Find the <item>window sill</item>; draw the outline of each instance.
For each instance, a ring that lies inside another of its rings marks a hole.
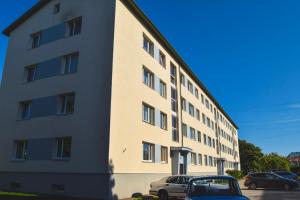
[[[11,159],[11,162],[25,162],[27,160],[25,159]]]
[[[23,119],[19,119],[15,120],[18,122],[25,121],[30,121],[32,119],[30,118],[27,118]]]
[[[142,160],[143,163],[154,163],[152,164],[156,163],[153,161],[148,160],[150,161],[145,160]]]
[[[54,158],[51,160],[56,161],[70,161],[72,159],[70,158]]]
[[[75,114],[73,113],[75,112],[71,113],[57,113],[56,116],[67,116]]]

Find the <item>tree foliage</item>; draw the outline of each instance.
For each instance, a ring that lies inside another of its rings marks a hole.
[[[276,153],[265,154],[264,156],[261,160],[260,164],[263,171],[269,171],[274,169],[278,169],[283,170],[290,171],[290,163],[288,159],[284,157],[279,155]]]
[[[252,172],[261,171],[260,161],[263,157],[263,154],[260,148],[244,140],[239,140],[239,147],[240,155],[241,169],[245,175],[246,174],[250,172]]]
[[[272,153],[264,155],[259,147],[257,147],[253,144],[247,142],[247,141],[243,140],[239,140],[240,160],[241,164],[241,168],[244,174],[251,172],[266,171],[270,171],[276,169],[290,171],[290,163],[287,158],[281,156],[276,153]]]

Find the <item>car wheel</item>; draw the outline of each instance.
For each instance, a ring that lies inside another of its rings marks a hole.
[[[257,187],[255,183],[251,183],[248,188],[248,189],[252,190],[256,190]]]
[[[158,194],[159,200],[168,200],[168,195],[167,191],[163,190],[161,190]]]
[[[289,185],[287,184],[284,185],[284,190],[286,190],[287,191],[291,189]]]

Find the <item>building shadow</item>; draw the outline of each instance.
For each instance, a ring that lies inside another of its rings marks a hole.
[[[109,161],[108,170],[108,175],[109,173],[108,179],[109,177],[108,184],[109,188],[108,189],[108,196],[109,200],[118,200],[118,197],[116,193],[115,195],[113,190],[115,186],[115,180],[113,176],[114,172],[114,168],[113,161],[111,160]]]

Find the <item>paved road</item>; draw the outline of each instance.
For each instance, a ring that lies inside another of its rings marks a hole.
[[[300,200],[300,190],[296,191],[289,191],[271,190],[242,190],[243,194],[252,200]]]

